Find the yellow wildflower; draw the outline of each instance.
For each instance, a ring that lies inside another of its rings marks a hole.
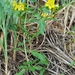
[[[20,10],[24,10],[24,4],[21,2],[19,2],[18,8],[19,12]]]
[[[53,18],[54,16],[54,14],[50,15],[50,18]]]
[[[45,3],[45,7],[46,6],[50,9],[55,8],[55,3],[54,5],[55,1],[56,0],[49,0]]]
[[[47,13],[42,13],[41,15],[42,17],[46,17],[47,15]]]
[[[15,11],[16,10],[18,9],[18,5],[16,1],[13,1],[12,7],[13,5]]]
[[[41,17],[46,18],[44,17],[53,18],[54,16],[54,14],[51,14],[51,15],[47,13],[43,13],[42,12]]]
[[[14,0],[12,5],[14,8],[17,4],[16,0],[15,2]]]
[[[54,12],[55,12],[55,10],[59,8],[59,5],[58,4],[54,6],[56,7],[51,10]]]
[[[55,5],[55,0],[48,0],[45,4],[45,6],[49,8],[50,9],[56,9],[60,6],[59,5]]]
[[[19,10],[24,10],[24,4],[21,2],[19,2],[19,5],[15,0],[12,5],[14,8],[14,10],[18,10],[21,11]]]
[[[14,10],[17,10],[18,9],[18,5],[15,5]]]

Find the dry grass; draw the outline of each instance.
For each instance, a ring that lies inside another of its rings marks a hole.
[[[72,41],[73,38],[75,38],[74,35],[70,34],[68,34],[71,30],[75,23],[75,9],[74,5],[75,4],[71,5],[70,9],[68,9],[68,6],[67,6],[63,8],[57,13],[55,14],[55,18],[57,18],[57,20],[55,21],[50,20],[46,21],[46,31],[44,35],[39,35],[37,39],[35,38],[36,39],[32,40],[30,44],[27,44],[27,48],[30,49],[34,49],[40,52],[43,52],[47,57],[47,58],[49,61],[50,62],[47,67],[45,74],[48,75],[60,75],[62,73],[65,75],[75,75],[75,66],[71,67],[68,65],[72,62],[75,61],[75,57],[73,53],[73,52],[75,48],[75,43],[73,42]],[[10,43],[9,41],[8,50],[8,56],[9,54],[8,58],[9,56],[8,60],[9,58],[8,62],[9,60],[8,64],[8,68],[9,70],[8,75],[13,75],[17,72],[19,71],[18,66],[24,62],[26,60],[25,57],[24,53],[22,51],[18,51],[17,50],[16,55],[17,53],[15,61],[13,61],[13,55],[12,50],[13,46],[12,44],[12,40],[10,40],[10,38],[12,39],[12,35],[9,34],[8,36]],[[35,24],[33,23],[31,24],[27,24],[28,29],[32,35],[37,29],[37,26],[35,22]],[[2,73],[4,73],[4,58],[3,54],[0,54],[0,58],[1,62],[0,61],[1,69],[0,74],[1,75],[1,72]],[[21,33],[22,32],[17,32],[19,37],[18,36],[18,41],[21,40],[19,41],[24,41],[22,40],[23,36]],[[23,75],[32,75],[34,74],[30,73],[28,71]],[[32,59],[31,55],[28,55],[29,59]],[[39,75],[38,71],[37,73],[36,71],[36,75]],[[31,30],[29,26],[33,27],[32,28],[32,30]],[[10,32],[12,32],[11,30]],[[5,74],[2,74],[2,75],[3,75]]]

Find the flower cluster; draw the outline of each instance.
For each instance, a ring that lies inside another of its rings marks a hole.
[[[53,9],[58,7],[58,5],[55,5],[55,0],[48,0],[45,4],[45,6],[49,8],[49,9]]]
[[[21,2],[17,3],[15,0],[12,5],[14,8],[14,10],[18,10],[21,11],[22,10],[23,12],[24,8],[24,4]]]
[[[47,13],[42,13],[41,16],[45,18],[46,16],[47,18]]]
[[[54,14],[49,15],[48,13],[42,13],[41,15],[43,18],[48,17],[49,18],[53,18],[54,16]]]
[[[55,0],[47,0],[47,2],[45,4],[46,8],[47,6],[49,10],[52,10],[52,14],[44,13],[41,14],[41,16],[45,18],[46,17],[53,18],[54,16],[53,11],[54,13],[56,9],[60,7],[57,5],[55,5]]]

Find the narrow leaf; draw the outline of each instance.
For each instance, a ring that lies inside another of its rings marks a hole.
[[[15,74],[16,75],[23,75],[25,73],[25,69],[22,69],[20,72]]]
[[[70,66],[74,66],[75,65],[75,61],[74,61],[70,63]]]
[[[40,30],[40,34],[44,34],[45,30],[45,22],[44,18],[40,20],[39,19],[38,25],[39,23]]]
[[[37,52],[35,51],[30,52],[32,53],[32,55],[39,59],[41,59],[39,60],[43,63],[41,64],[46,64],[47,66],[48,62],[44,54],[42,53]]]

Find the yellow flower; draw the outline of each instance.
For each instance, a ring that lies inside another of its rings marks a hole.
[[[24,4],[21,2],[19,2],[18,8],[19,12],[20,10],[24,10]]]
[[[54,16],[54,14],[50,15],[50,18],[53,18]]]
[[[14,8],[17,4],[16,0],[15,2],[14,0],[12,5]]]
[[[16,10],[18,9],[18,5],[16,1],[13,1],[12,7],[13,5],[15,11]]]
[[[45,18],[47,15],[47,13],[42,13],[41,16]]]
[[[15,5],[14,10],[17,10],[18,9],[18,5]]]
[[[47,13],[43,13],[42,12],[41,17],[46,18],[44,17],[53,18],[54,16],[54,14],[51,14],[51,15]]]
[[[59,5],[58,4],[56,5],[55,6],[52,10],[54,13],[55,11],[55,10],[59,8]]]
[[[19,2],[19,5],[15,0],[12,5],[14,8],[14,10],[18,10],[21,11],[19,10],[24,10],[24,4],[21,2]]]
[[[52,9],[53,7],[53,9],[59,6],[57,5],[55,5],[55,0],[48,0],[45,4],[45,6],[49,8],[50,9]]]

